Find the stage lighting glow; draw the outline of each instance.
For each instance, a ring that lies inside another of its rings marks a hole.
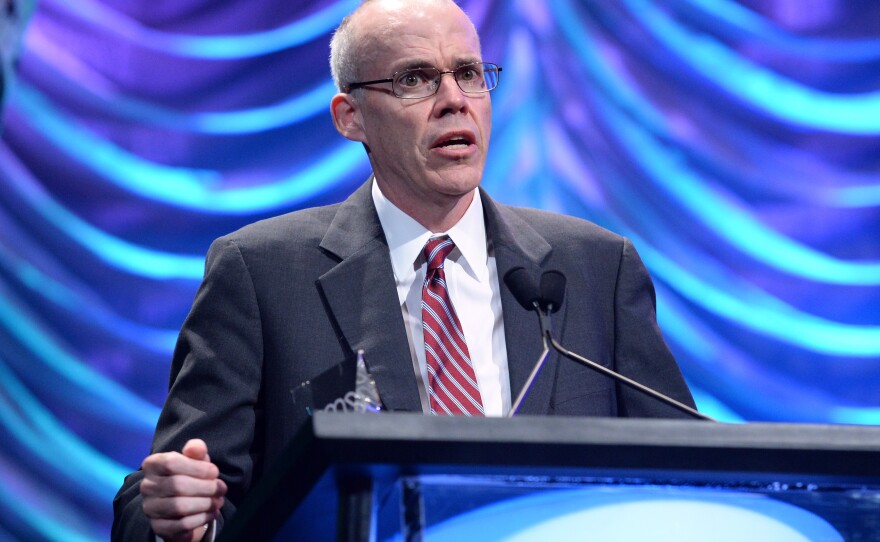
[[[621,487],[615,486],[545,492],[508,500],[472,511],[436,525],[427,532],[426,540],[430,542],[527,542],[559,540],[600,540],[604,542],[628,542],[639,540],[686,542],[690,541],[739,542],[746,540],[772,540],[776,542],[844,542],[841,534],[822,518],[806,510],[763,495],[742,493],[706,488]]]

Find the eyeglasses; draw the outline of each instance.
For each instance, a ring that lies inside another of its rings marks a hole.
[[[431,67],[408,69],[394,73],[391,78],[351,83],[347,85],[346,92],[376,84],[391,83],[391,92],[397,97],[403,99],[415,99],[428,97],[437,93],[442,75],[447,74],[452,74],[461,91],[471,94],[486,93],[496,88],[500,78],[501,67],[492,63],[473,63],[460,66],[454,70],[444,71]]]

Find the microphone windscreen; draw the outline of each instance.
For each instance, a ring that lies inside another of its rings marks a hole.
[[[540,300],[544,304],[543,308],[549,313],[554,313],[559,309],[563,301],[564,297],[566,282],[566,277],[560,271],[554,270],[543,272],[540,282]]]
[[[533,303],[539,299],[539,292],[537,284],[531,274],[524,268],[520,266],[510,269],[504,276],[504,282],[513,295],[523,308],[530,311],[534,310]]]

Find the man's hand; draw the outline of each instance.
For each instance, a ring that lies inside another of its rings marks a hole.
[[[187,441],[181,453],[175,452],[159,453],[148,456],[141,465],[145,476],[140,486],[144,512],[150,519],[153,532],[167,542],[200,542],[205,532],[205,527],[219,515],[227,488],[225,484],[219,477],[219,468],[210,461],[206,443],[198,438]]]

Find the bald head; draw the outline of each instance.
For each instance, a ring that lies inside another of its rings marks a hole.
[[[491,132],[491,99],[487,90],[471,88],[473,80],[482,86],[483,62],[479,38],[472,22],[457,5],[449,0],[368,0],[342,23],[333,39],[332,58],[335,80],[341,91],[331,99],[331,115],[340,134],[351,140],[364,143],[378,187],[390,202],[431,231],[445,231],[459,220],[469,205],[482,178]],[[393,75],[404,74],[399,83],[405,85],[424,84],[427,91],[420,97],[403,97],[394,91]],[[359,83],[355,90],[346,92],[351,83]]]
[[[476,36],[476,30],[469,18],[452,0],[364,0],[354,12],[345,17],[335,32],[330,44],[331,52],[330,59],[331,71],[335,85],[340,92],[344,92],[347,84],[364,78],[359,70],[370,58],[372,52],[385,42],[386,38],[415,18],[424,15],[428,8],[441,6],[452,7],[456,16],[466,20]]]

